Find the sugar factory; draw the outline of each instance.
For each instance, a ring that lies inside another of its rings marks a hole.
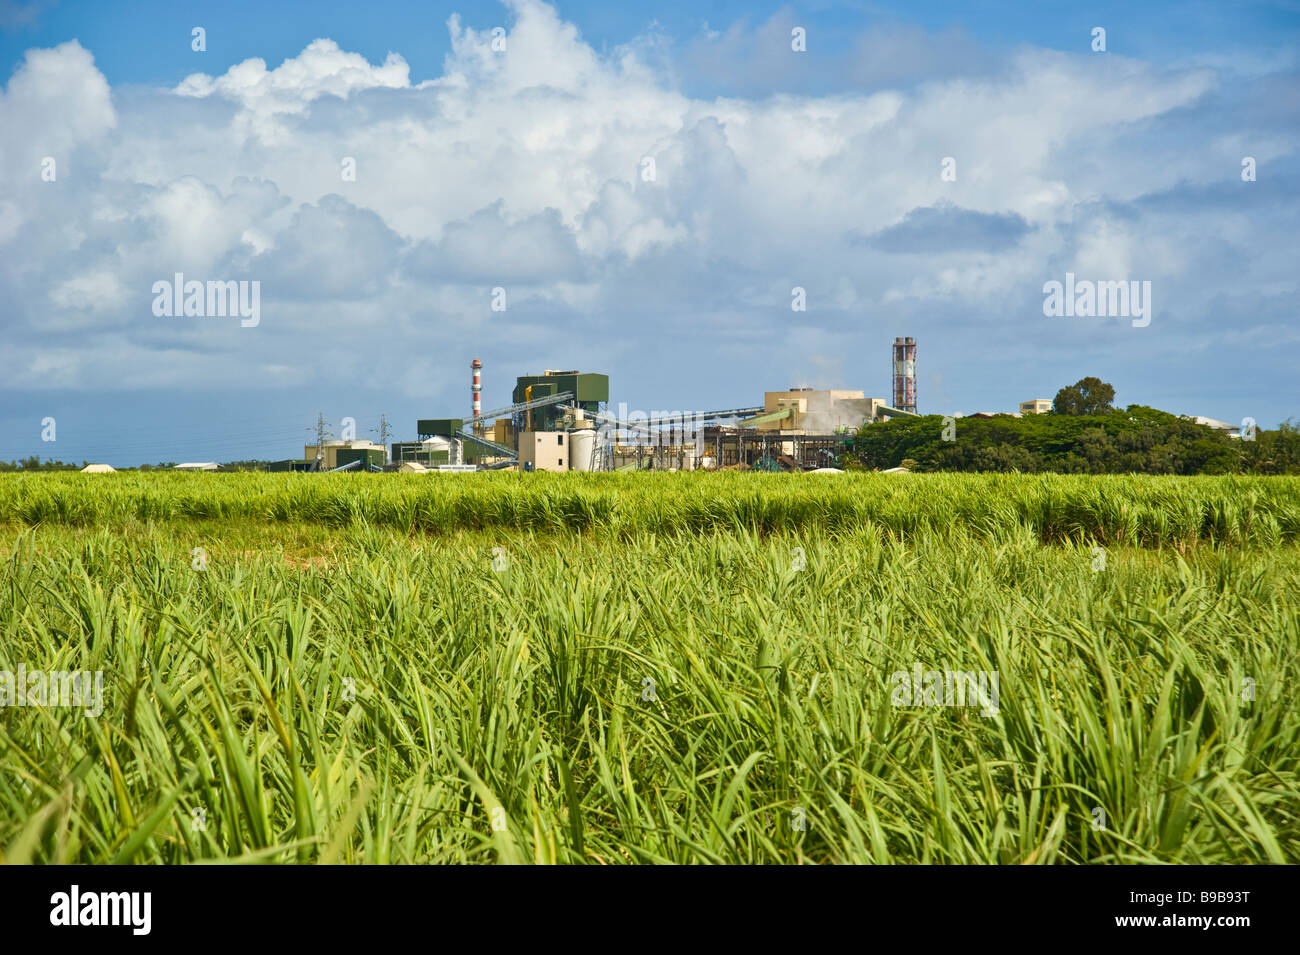
[[[512,469],[527,471],[584,471],[734,469],[780,471],[803,471],[834,467],[861,425],[896,417],[917,417],[916,344],[912,337],[898,337],[891,348],[892,403],[859,390],[822,390],[806,387],[764,392],[762,404],[709,410],[629,411],[625,403],[610,406],[610,376],[600,373],[550,369],[516,378],[508,405],[482,410],[483,362],[475,357],[471,363],[471,410],[467,415],[418,419],[415,438],[386,445],[352,437],[319,441],[305,447],[303,459],[281,462],[277,469],[328,471],[340,470],[430,472]]]

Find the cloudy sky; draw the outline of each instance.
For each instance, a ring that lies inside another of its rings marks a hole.
[[[614,401],[642,410],[723,408],[762,403],[762,391],[805,385],[889,394],[889,344],[897,334],[918,339],[919,409],[931,413],[1007,410],[1092,374],[1114,383],[1118,401],[1270,427],[1300,412],[1300,241],[1300,3],[1060,3],[732,3],[353,2],[185,4],[0,0],[0,460],[30,455],[131,465],[143,461],[297,457],[318,409],[335,424],[351,415],[362,438],[387,413],[398,438],[414,438],[415,419],[467,413],[471,358],[483,359],[485,405],[507,404],[515,376],[551,367],[607,372]],[[1070,273],[1082,280],[1151,282],[1152,320],[1044,316],[1044,284]],[[243,328],[237,318],[155,315],[153,285],[179,273],[188,280],[260,282],[260,324]],[[56,442],[41,441],[44,417],[56,418]],[[793,288],[805,289],[806,311],[791,310]],[[493,311],[493,288],[505,289],[506,310]]]

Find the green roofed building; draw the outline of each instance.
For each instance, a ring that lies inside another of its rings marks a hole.
[[[335,467],[341,467],[356,462],[360,462],[360,470],[365,471],[371,467],[382,468],[386,462],[384,448],[342,448],[337,451],[335,461]]]
[[[303,460],[290,459],[282,461],[270,462],[265,469],[270,472],[300,472],[311,471],[315,464],[314,460],[303,459]]]
[[[446,442],[440,445],[418,442],[399,442],[391,445],[391,461],[397,465],[407,461],[432,466],[449,464],[449,453]]]
[[[464,419],[456,418],[448,418],[444,419],[418,419],[417,424],[417,432],[421,440],[431,437],[451,438],[464,427]]]
[[[540,376],[519,376],[511,398],[514,403],[520,403],[568,391],[576,396],[572,401],[585,412],[593,416],[609,399],[609,377],[603,374],[548,370]],[[559,430],[559,421],[563,414],[557,405],[550,405],[532,410],[531,431]],[[527,428],[526,414],[516,415],[516,430]]]

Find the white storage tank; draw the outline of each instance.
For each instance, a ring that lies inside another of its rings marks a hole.
[[[574,471],[590,472],[593,468],[594,453],[596,445],[596,431],[588,429],[575,431],[570,434],[570,469]]]

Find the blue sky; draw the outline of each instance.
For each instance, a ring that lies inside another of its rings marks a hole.
[[[506,404],[515,375],[570,366],[610,374],[613,401],[648,411],[760,404],[763,392],[802,384],[888,394],[888,345],[896,334],[917,337],[921,411],[1007,410],[1091,374],[1114,383],[1118,401],[1269,426],[1300,413],[1297,273],[1300,4],[744,3],[318,3],[0,2],[0,312],[8,372],[0,382],[0,460],[30,455],[113,462],[297,457],[318,408],[335,423],[351,415],[361,437],[386,413],[399,438],[413,437],[415,419],[467,412],[470,358],[483,358],[486,404]],[[1097,281],[1151,281],[1153,321],[1044,317],[1042,285],[1070,273]],[[260,281],[261,323],[152,314],[153,284],[180,272],[194,280]],[[806,289],[807,311],[790,311],[793,287]],[[57,419],[57,442],[41,441],[43,418]],[[191,50],[191,27],[205,28],[207,51]],[[790,50],[791,28],[806,30],[807,51]],[[1090,49],[1093,27],[1106,29],[1106,52]],[[495,287],[509,297],[504,313],[489,307]],[[1255,159],[1256,181],[1240,177],[1245,156]],[[955,180],[940,178],[944,158],[955,158]],[[506,49],[491,48],[496,26],[506,29]],[[339,174],[343,159],[355,159],[354,181]]]
[[[220,3],[186,3],[179,0],[63,0],[44,2],[0,1],[0,54],[7,77],[31,46],[54,46],[73,37],[95,52],[97,65],[111,83],[156,83],[173,85],[194,69],[187,36],[194,25],[204,25],[213,35],[207,53],[227,65],[255,56],[275,64],[300,53],[307,40],[323,35],[377,63],[390,51],[401,52],[416,79],[436,77],[450,48],[444,22],[455,11],[478,28],[506,22],[501,6],[490,3],[434,3],[405,0],[369,0],[364,4],[332,0],[310,3],[268,3],[263,0],[224,0]],[[593,48],[604,52],[654,28],[679,41],[695,36],[704,26],[723,31],[737,22],[764,23],[781,10],[796,12],[800,21],[817,32],[816,45],[833,50],[846,50],[863,27],[874,22],[906,23],[933,33],[956,27],[993,49],[1021,43],[1067,50],[1096,25],[1105,25],[1113,35],[1110,51],[1161,63],[1199,54],[1275,50],[1294,44],[1300,24],[1300,5],[1292,3],[1041,2],[817,3],[799,4],[729,0],[627,4],[586,0],[554,4],[562,18],[577,25]]]

